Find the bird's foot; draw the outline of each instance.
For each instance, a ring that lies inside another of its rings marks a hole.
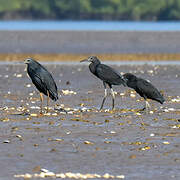
[[[149,113],[148,109],[144,107],[145,108],[143,108],[137,111],[139,112],[147,114],[149,114]]]
[[[99,112],[106,112],[113,113],[117,110],[114,108],[112,109],[99,109]]]
[[[137,112],[141,113],[145,114],[143,113],[148,114],[148,110],[144,107],[144,108],[138,110]]]
[[[140,112],[141,112],[146,110],[145,106],[144,108],[137,110]]]
[[[99,109],[100,113],[103,109],[103,106],[102,105]]]
[[[109,113],[113,113],[117,110],[114,108],[110,109],[112,110],[109,109]]]
[[[117,110],[113,107],[112,110],[113,111]]]

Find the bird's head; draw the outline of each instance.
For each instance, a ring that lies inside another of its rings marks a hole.
[[[99,59],[95,56],[89,56],[88,58],[80,61],[81,62],[85,62],[98,63],[96,62],[100,63]]]
[[[34,60],[32,58],[29,58],[25,59],[24,63],[27,64],[29,64],[33,62]]]
[[[137,79],[138,78],[134,75],[130,73],[127,73],[122,76],[128,81],[131,82],[135,82]]]

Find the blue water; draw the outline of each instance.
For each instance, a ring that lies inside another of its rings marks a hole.
[[[51,30],[55,31],[57,30],[61,30],[72,31],[70,30],[77,31],[85,30],[106,31],[180,31],[180,21],[174,21],[154,22],[140,22],[120,21],[0,21],[0,30],[44,30],[46,31]]]

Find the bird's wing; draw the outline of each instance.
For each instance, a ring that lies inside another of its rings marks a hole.
[[[53,100],[57,100],[58,98],[57,87],[55,82],[52,76],[51,75],[43,66],[39,65],[37,69],[37,66],[36,68],[32,67],[28,67],[28,73],[32,80],[32,81],[36,87],[39,91],[44,93],[46,95],[49,93],[50,98]]]
[[[32,82],[33,82],[39,91],[43,92],[47,91],[45,90],[46,88],[46,83],[45,85],[44,80],[39,74],[39,73],[34,72],[36,71],[31,71],[33,72],[33,76],[31,75]]]
[[[106,65],[102,64],[101,64],[97,66],[96,73],[99,78],[104,81],[108,83],[118,85],[118,84],[122,84],[124,83],[124,79],[120,74],[119,72],[118,72],[114,69]]]
[[[143,79],[138,79],[137,84],[137,91],[140,91],[138,92],[144,95],[141,95],[145,98],[155,99],[160,97],[162,96],[158,90],[153,85],[147,81]]]
[[[38,73],[38,77],[40,77],[41,81],[42,82],[46,92],[46,93],[44,92],[46,95],[47,91],[48,91],[51,98],[51,99],[56,100],[58,99],[57,87],[55,82],[51,74],[44,68],[43,68],[42,67],[41,72]]]

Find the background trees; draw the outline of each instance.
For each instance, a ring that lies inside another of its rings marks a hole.
[[[0,0],[0,18],[3,19],[59,19],[86,20],[90,19],[95,20],[180,20],[180,0]]]

